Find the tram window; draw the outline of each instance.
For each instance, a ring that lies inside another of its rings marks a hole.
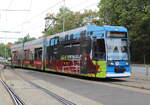
[[[55,45],[57,45],[58,41],[58,39],[55,39],[54,44]]]
[[[27,50],[24,50],[25,56],[25,60],[28,60],[29,58],[29,52],[31,51]]]
[[[81,36],[85,36],[86,34],[86,30],[82,31],[80,33]]]
[[[52,39],[51,38],[50,45],[53,46],[54,45],[54,41],[56,40]]]
[[[35,59],[36,60],[42,59],[42,48],[36,48],[35,51],[35,55],[34,53],[35,57],[34,55]]]
[[[32,51],[30,51],[29,54],[29,60],[32,60],[33,58]]]
[[[63,42],[64,40],[63,36],[62,38],[61,36],[59,39],[60,42]]]
[[[57,45],[59,42],[59,37],[55,37],[54,40],[54,45]]]
[[[12,55],[13,60],[17,60],[17,53],[18,52],[14,51],[13,50]]]
[[[93,31],[90,31],[90,35],[93,35]]]
[[[73,40],[73,34],[70,35],[70,40]]]
[[[68,39],[68,35],[65,36],[65,41],[69,40]]]
[[[96,59],[100,59],[105,60],[106,56],[105,48],[105,44],[104,39],[97,39],[93,44],[93,58]]]
[[[73,39],[81,38],[80,37],[80,33],[77,33],[73,35]]]

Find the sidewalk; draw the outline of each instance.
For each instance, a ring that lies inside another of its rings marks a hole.
[[[120,84],[121,85],[133,87],[143,89],[150,90],[150,72],[149,70],[149,75],[146,75],[146,71],[145,67],[140,65],[141,66],[132,66],[132,72],[131,77],[127,78],[124,78],[120,79],[126,81],[124,82],[116,82],[116,84]],[[150,71],[150,68],[149,69]]]
[[[131,69],[132,75],[131,77],[141,80],[149,81],[150,83],[150,66],[144,67],[146,66],[139,65],[137,66],[132,66],[132,71]]]

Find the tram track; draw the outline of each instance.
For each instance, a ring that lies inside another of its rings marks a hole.
[[[3,75],[2,77],[2,72],[4,72],[2,67],[1,69],[0,67],[0,81],[6,90],[9,94],[14,104],[15,105],[26,105],[19,97],[14,91],[12,88],[8,86],[8,85],[3,78],[5,77]]]
[[[99,81],[107,85],[121,88],[125,89],[126,88],[133,91],[137,91],[143,93],[147,93],[150,89],[145,88],[141,86],[141,87],[134,86],[134,83],[139,81],[134,81],[134,79],[130,78],[127,79],[111,79],[107,81],[108,80],[104,81],[106,80],[102,81],[104,80],[93,80],[95,81],[91,80],[95,83],[97,83],[97,81]],[[44,86],[39,86],[39,85],[33,82],[27,78],[25,78],[25,76],[18,72],[14,70],[12,72],[10,69],[11,72],[15,74],[15,75],[20,77],[22,79],[30,84],[36,88],[42,91],[50,96],[56,100],[63,105],[76,105],[75,103],[71,102],[60,96],[59,96],[46,88],[42,87]],[[82,82],[82,79],[81,80]]]
[[[32,82],[25,78],[20,74],[14,70],[12,73],[13,73],[18,76],[23,80],[25,81],[36,88],[42,91],[50,96],[56,100],[63,105],[76,105],[76,104],[58,95],[49,90],[38,85]],[[16,73],[14,73],[14,72],[15,72]]]
[[[7,91],[10,95],[15,105],[26,105],[16,94],[5,82],[6,81],[0,80],[3,85]]]

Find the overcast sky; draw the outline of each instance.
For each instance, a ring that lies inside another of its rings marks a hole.
[[[46,13],[57,13],[60,7],[64,4],[63,0],[0,0],[0,37],[0,43],[9,42],[14,42],[16,39],[17,38],[23,37],[29,33],[31,37],[35,37],[37,38],[41,36],[42,34],[41,32],[43,31],[45,22],[44,19]],[[97,10],[97,5],[100,0],[65,0],[66,6],[67,7],[71,10],[74,11],[84,11],[84,9],[88,9]],[[7,33],[1,32],[2,31],[13,31],[22,32],[20,33]],[[11,10],[30,10],[28,11],[6,11],[6,9]],[[3,38],[7,37],[7,40]],[[11,39],[8,39],[9,38]]]

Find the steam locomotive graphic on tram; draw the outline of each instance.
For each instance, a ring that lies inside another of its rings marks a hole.
[[[86,26],[85,26],[74,29],[71,30],[46,37],[41,38],[36,40],[30,41],[20,44],[15,45],[11,48],[12,58],[12,66],[30,68],[39,69],[45,71],[49,71],[60,72],[78,75],[92,77],[100,78],[125,77],[129,77],[131,74],[130,62],[130,58],[128,38],[127,29],[123,27],[119,26],[104,26],[88,25]]]

